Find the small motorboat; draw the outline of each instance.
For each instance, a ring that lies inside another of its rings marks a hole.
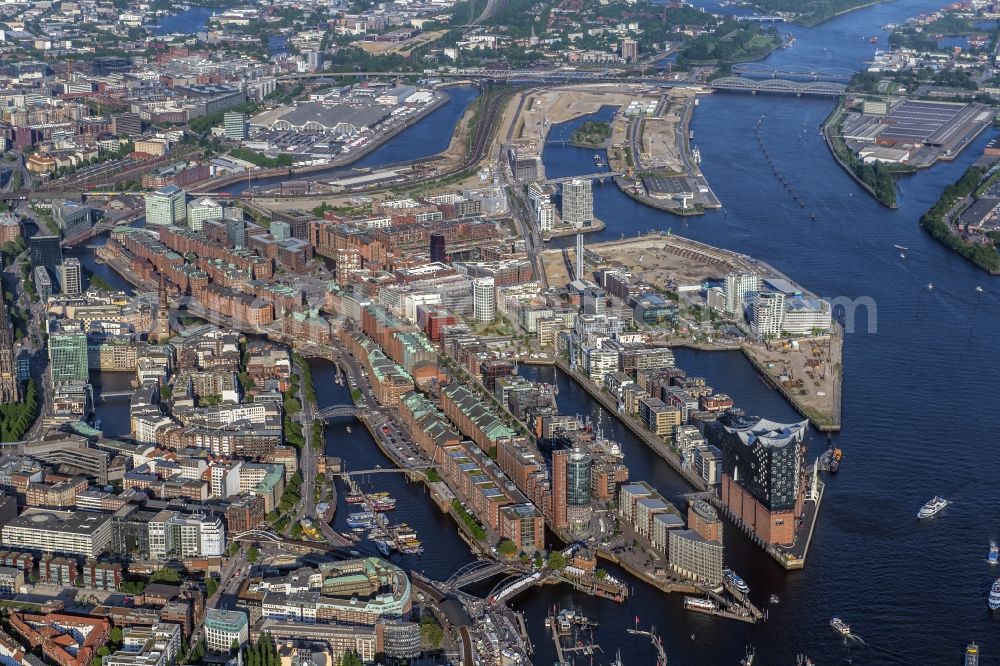
[[[998,564],[998,555],[1000,555],[1000,549],[996,542],[991,542],[990,547],[988,558],[988,562],[992,565]]]

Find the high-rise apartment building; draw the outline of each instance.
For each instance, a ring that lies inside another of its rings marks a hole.
[[[80,260],[76,258],[67,258],[60,264],[59,271],[59,284],[61,293],[67,295],[74,295],[81,294],[84,290],[84,278],[82,266]]]
[[[783,329],[783,322],[785,307],[785,294],[778,292],[756,292],[751,299],[750,326],[752,336],[759,340],[781,336]]]
[[[637,41],[634,39],[626,37],[621,41],[621,58],[627,62],[632,62],[636,60],[638,55],[638,48]]]
[[[725,312],[732,315],[742,315],[744,304],[748,296],[761,290],[761,279],[759,275],[749,272],[734,272],[728,273],[725,277],[724,293],[725,303]]]
[[[495,280],[491,277],[481,277],[473,280],[473,294],[474,318],[480,322],[489,322],[493,321],[496,315],[496,299]]]
[[[562,213],[563,223],[572,227],[577,228],[591,225],[593,221],[593,203],[592,184],[589,179],[574,179],[562,184]]]

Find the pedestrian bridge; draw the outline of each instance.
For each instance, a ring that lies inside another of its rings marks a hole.
[[[711,87],[716,90],[725,91],[757,93],[784,94],[799,96],[807,95],[818,96],[839,96],[845,94],[847,87],[843,84],[826,81],[798,82],[781,79],[773,79],[757,80],[740,77],[722,77],[711,82]]]

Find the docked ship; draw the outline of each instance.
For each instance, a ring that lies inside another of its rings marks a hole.
[[[988,558],[988,562],[992,565],[996,565],[998,562],[998,555],[1000,555],[1000,550],[996,542],[991,542],[990,547]]]
[[[839,469],[840,464],[843,454],[841,448],[833,448],[830,453],[829,464],[829,471],[832,473],[836,473]]]
[[[988,604],[991,611],[995,611],[1000,609],[1000,577],[994,583],[991,588],[988,599]]]
[[[733,571],[727,568],[722,571],[725,581],[731,586],[741,593],[746,595],[749,591],[749,588],[745,581]]]
[[[354,493],[346,495],[345,500],[348,504],[362,504],[365,500],[364,495],[359,493]]]
[[[965,654],[965,660],[964,662],[965,666],[979,666],[979,649],[976,643],[973,642],[966,647]]]
[[[396,499],[390,496],[385,496],[381,497],[373,498],[372,507],[375,512],[385,512],[394,510],[396,506]]]
[[[594,157],[594,163],[596,167],[603,167],[605,163],[603,159],[599,154],[595,154]]]
[[[362,512],[353,513],[348,516],[347,521],[348,526],[354,529],[367,529],[372,526],[374,519],[374,513],[367,511]]]
[[[390,549],[389,545],[385,540],[381,539],[377,539],[373,541],[380,552],[381,552],[384,557],[389,557],[390,553]]]
[[[830,620],[831,627],[840,635],[846,637],[851,635],[851,630],[849,625],[841,620],[840,618],[835,617]]]
[[[712,613],[716,612],[718,608],[717,604],[712,600],[696,597],[686,596],[684,599],[684,605],[685,609]]]
[[[928,501],[919,511],[917,515],[918,519],[927,519],[936,515],[946,507],[949,502],[940,496],[936,496]]]

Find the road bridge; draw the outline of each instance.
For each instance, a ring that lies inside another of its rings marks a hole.
[[[548,179],[544,181],[547,184],[559,184],[579,179],[588,180],[597,180],[601,182],[608,178],[612,178],[623,175],[623,172],[605,171],[606,172],[601,172]]]
[[[713,89],[723,91],[756,93],[785,94],[799,96],[840,96],[846,94],[846,86],[842,84],[824,81],[808,82],[798,82],[780,79],[757,80],[741,77],[724,77],[712,81],[710,85]]]

